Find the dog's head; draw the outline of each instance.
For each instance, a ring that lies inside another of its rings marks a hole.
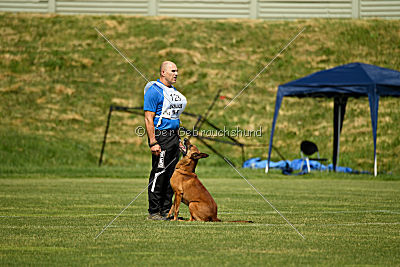
[[[190,143],[190,142],[186,137],[183,142],[183,143],[181,142],[179,147],[184,156],[185,157],[189,159],[197,160],[199,159],[208,157],[209,155],[205,153],[200,152],[198,148],[194,145]]]

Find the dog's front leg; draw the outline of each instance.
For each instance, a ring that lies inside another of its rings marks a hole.
[[[177,192],[176,194],[175,192],[174,209],[174,221],[177,221],[178,220],[178,216],[180,204],[182,199],[183,193],[181,193]]]
[[[176,191],[175,193],[175,197],[173,203],[169,212],[168,213],[167,218],[168,218],[172,215],[175,210],[176,201],[177,195]]]

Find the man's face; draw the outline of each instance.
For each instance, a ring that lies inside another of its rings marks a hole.
[[[171,63],[169,64],[168,64],[162,74],[163,74],[167,82],[171,84],[171,85],[175,83],[176,83],[177,78],[178,74],[178,70],[175,64]]]

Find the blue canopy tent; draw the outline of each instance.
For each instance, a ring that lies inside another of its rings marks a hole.
[[[268,172],[272,148],[274,131],[280,107],[284,96],[304,98],[302,97],[316,97],[333,98],[334,102],[334,117],[333,119],[334,127],[333,153],[332,160],[335,172],[339,155],[340,135],[343,123],[347,101],[348,97],[363,97],[368,96],[370,107],[374,147],[374,175],[377,176],[376,139],[378,111],[379,96],[391,96],[400,97],[400,72],[393,70],[363,63],[351,63],[344,65],[338,66],[334,68],[317,72],[307,76],[279,86],[276,99],[274,116],[272,126],[269,145],[268,156],[268,162],[266,168],[266,172]]]

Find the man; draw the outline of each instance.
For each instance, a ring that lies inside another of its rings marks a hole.
[[[180,139],[178,134],[180,122],[179,117],[186,105],[186,98],[172,86],[176,83],[178,72],[177,66],[172,61],[166,61],[161,64],[160,71],[160,77],[157,81],[149,82],[144,89],[144,102],[145,124],[148,137],[148,141],[152,156],[152,169],[150,174],[148,191],[149,211],[148,219],[157,220],[165,220],[172,204],[173,191],[170,185],[170,179],[174,171],[175,166],[179,158],[179,147]]]

